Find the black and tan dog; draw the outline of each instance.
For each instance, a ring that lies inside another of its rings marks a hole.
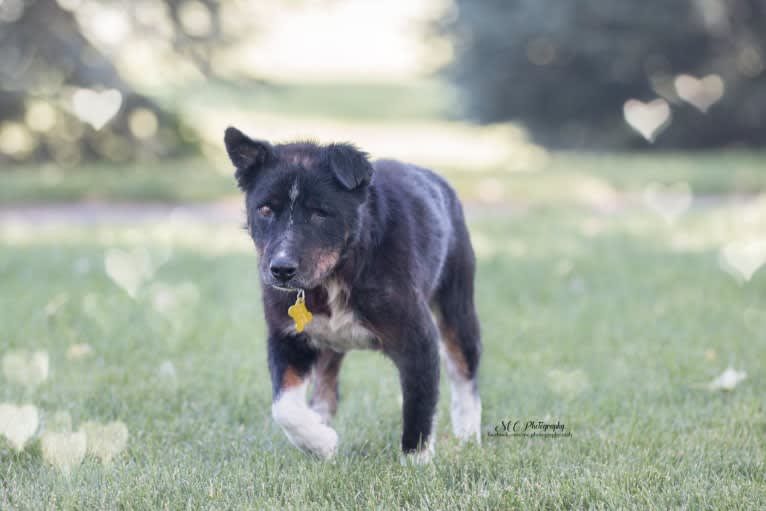
[[[274,397],[271,414],[294,445],[326,458],[336,451],[338,436],[329,423],[336,410],[338,398],[338,374],[345,352],[354,349],[378,349],[392,359],[399,371],[403,401],[402,450],[417,462],[428,461],[433,453],[433,422],[438,396],[440,345],[451,386],[451,415],[453,431],[460,440],[480,439],[481,406],[476,380],[481,348],[479,327],[474,305],[475,260],[460,202],[446,181],[429,170],[391,160],[369,161],[367,155],[348,144],[319,145],[306,142],[274,145],[251,139],[233,127],[226,130],[225,145],[236,170],[236,179],[245,196],[248,228],[259,256],[265,314],[268,327],[268,358]],[[313,389],[310,404],[305,401],[308,383],[313,374]]]

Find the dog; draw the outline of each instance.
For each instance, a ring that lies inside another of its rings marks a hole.
[[[476,380],[481,352],[480,328],[474,303],[475,258],[459,198],[446,181],[431,170],[389,159],[371,161],[366,153],[347,143],[321,145],[311,142],[275,144],[251,138],[230,126],[224,136],[225,148],[235,168],[235,180],[245,197],[247,227],[258,255],[263,304],[268,331],[268,362],[273,390],[272,416],[292,444],[321,458],[329,458],[336,452],[338,436],[330,424],[338,405],[338,375],[345,352],[355,349],[379,350],[393,361],[399,372],[403,402],[401,446],[404,460],[427,464],[434,452],[434,421],[438,395],[441,351],[451,388],[451,418],[454,434],[462,441],[480,441],[481,403]],[[313,391],[309,404],[306,397],[310,379]]]

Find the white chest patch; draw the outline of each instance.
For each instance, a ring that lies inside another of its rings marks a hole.
[[[315,346],[320,349],[331,349],[337,352],[344,352],[356,349],[377,349],[379,345],[377,338],[355,318],[354,314],[347,304],[347,293],[345,289],[334,281],[327,285],[328,303],[331,312],[329,316],[322,314],[314,313],[313,320],[305,327],[305,331]]]

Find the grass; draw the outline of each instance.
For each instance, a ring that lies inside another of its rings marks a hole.
[[[51,365],[49,379],[35,388],[0,380],[0,402],[34,403],[48,425],[55,411],[68,411],[75,427],[87,420],[122,420],[131,432],[127,448],[107,467],[89,455],[67,478],[44,461],[37,437],[19,454],[0,441],[0,509],[569,509],[758,509],[766,506],[766,413],[764,409],[766,342],[766,312],[766,275],[762,271],[742,285],[718,267],[718,250],[743,212],[737,208],[694,211],[671,228],[643,209],[605,217],[561,206],[510,217],[472,216],[471,230],[480,260],[477,287],[485,347],[480,383],[483,399],[483,426],[488,432],[507,419],[561,421],[572,434],[570,438],[484,438],[481,446],[458,447],[450,433],[447,386],[443,384],[435,463],[424,468],[399,465],[400,414],[397,377],[392,365],[376,353],[352,352],[341,374],[341,407],[335,424],[342,440],[336,459],[326,464],[295,451],[270,420],[270,394],[254,255],[243,233],[234,226],[220,228],[152,223],[130,227],[0,227],[0,356],[15,349],[48,351]],[[139,248],[163,263],[132,298],[104,273],[104,257],[110,250]],[[730,365],[750,375],[732,392],[712,392],[705,385]],[[65,354],[72,344],[85,342],[92,346],[92,355],[71,361]],[[748,225],[756,233],[766,225],[763,207]],[[676,243],[678,236],[698,240],[684,248]],[[188,281],[196,293],[173,293]],[[165,360],[171,363],[176,373],[159,370]]]
[[[757,194],[766,191],[766,155],[752,152],[730,152],[692,154],[584,154],[552,153],[541,168],[531,172],[510,172],[501,168],[471,169],[444,167],[440,169],[466,200],[472,202],[486,202],[485,191],[489,187],[494,193],[491,202],[496,200],[517,205],[545,205],[549,204],[596,205],[606,196],[640,196],[646,186],[654,181],[666,184],[688,183],[694,195]],[[214,201],[238,194],[227,162],[212,163],[200,158],[196,159],[138,165],[94,165],[64,170],[26,166],[0,172],[0,205],[52,202],[102,201],[156,202]]]
[[[124,165],[94,164],[73,169],[59,169],[52,167],[25,166],[0,171],[0,205],[60,202],[96,201],[163,202],[208,201],[236,193],[236,189],[230,176],[225,176],[215,171],[212,164],[201,159],[192,159],[168,162]]]
[[[607,155],[556,153],[519,173],[501,165],[472,168],[439,165],[467,202],[498,204],[499,210],[470,207],[472,237],[479,259],[477,293],[485,350],[480,376],[485,434],[508,420],[562,422],[572,436],[558,439],[485,437],[481,446],[458,446],[450,433],[447,385],[442,384],[435,463],[424,468],[399,465],[400,414],[398,380],[393,366],[376,352],[352,352],[341,374],[341,405],[335,425],[342,439],[334,461],[320,462],[294,450],[270,419],[270,387],[265,358],[264,330],[252,247],[239,227],[189,223],[179,217],[124,226],[0,223],[0,359],[17,350],[46,351],[50,362],[49,377],[40,385],[23,385],[0,373],[0,403],[34,404],[42,413],[40,429],[20,453],[0,438],[0,509],[676,509],[758,509],[766,507],[766,426],[764,366],[766,359],[766,275],[762,270],[743,283],[721,269],[721,247],[733,240],[761,239],[766,225],[766,203],[718,203],[690,210],[671,226],[640,204],[608,214],[596,213],[615,199],[634,199],[652,182],[687,182],[695,195],[757,194],[766,190],[765,154],[735,152]],[[239,122],[235,115],[280,120],[276,129],[323,127],[409,148],[413,125],[438,128],[458,148],[484,133],[447,124],[449,94],[432,83],[412,85],[285,84],[254,89],[235,84],[154,92],[191,118],[203,118],[217,138],[220,122]],[[210,201],[236,194],[227,163],[200,159],[135,166],[95,166],[65,170],[29,167],[0,171],[0,205],[80,201]],[[129,432],[128,447],[106,466],[90,454],[67,476],[47,463],[40,436],[61,427],[60,411],[69,415],[74,430],[87,421],[123,421]],[[749,375],[731,392],[709,391],[707,384],[730,366]],[[122,258],[124,276],[143,277],[132,298],[107,272],[107,262]],[[70,357],[71,346],[87,343],[93,352],[80,358]]]

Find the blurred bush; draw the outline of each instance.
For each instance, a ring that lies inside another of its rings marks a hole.
[[[75,0],[0,0],[0,163],[53,161],[63,167],[74,166],[89,160],[102,160],[118,162],[150,160],[182,154],[195,148],[197,142],[193,129],[184,129],[177,115],[138,90],[122,75],[116,63],[116,55],[133,56],[132,64],[145,74],[157,73],[147,66],[140,48],[127,38],[128,34],[151,41],[166,40],[176,60],[187,60],[203,75],[208,74],[212,47],[226,41],[220,35],[218,0],[159,0],[146,2]],[[154,54],[160,54],[165,46],[153,43]],[[169,65],[164,71],[168,77],[173,75],[174,68]]]
[[[467,115],[480,122],[521,121],[537,141],[554,148],[630,148],[651,147],[645,138],[662,148],[702,148],[728,146],[761,146],[766,138],[766,0],[645,0],[641,2],[604,0],[563,1],[559,0],[455,0],[455,9],[439,27],[454,41],[455,57],[445,72],[462,94]]]

